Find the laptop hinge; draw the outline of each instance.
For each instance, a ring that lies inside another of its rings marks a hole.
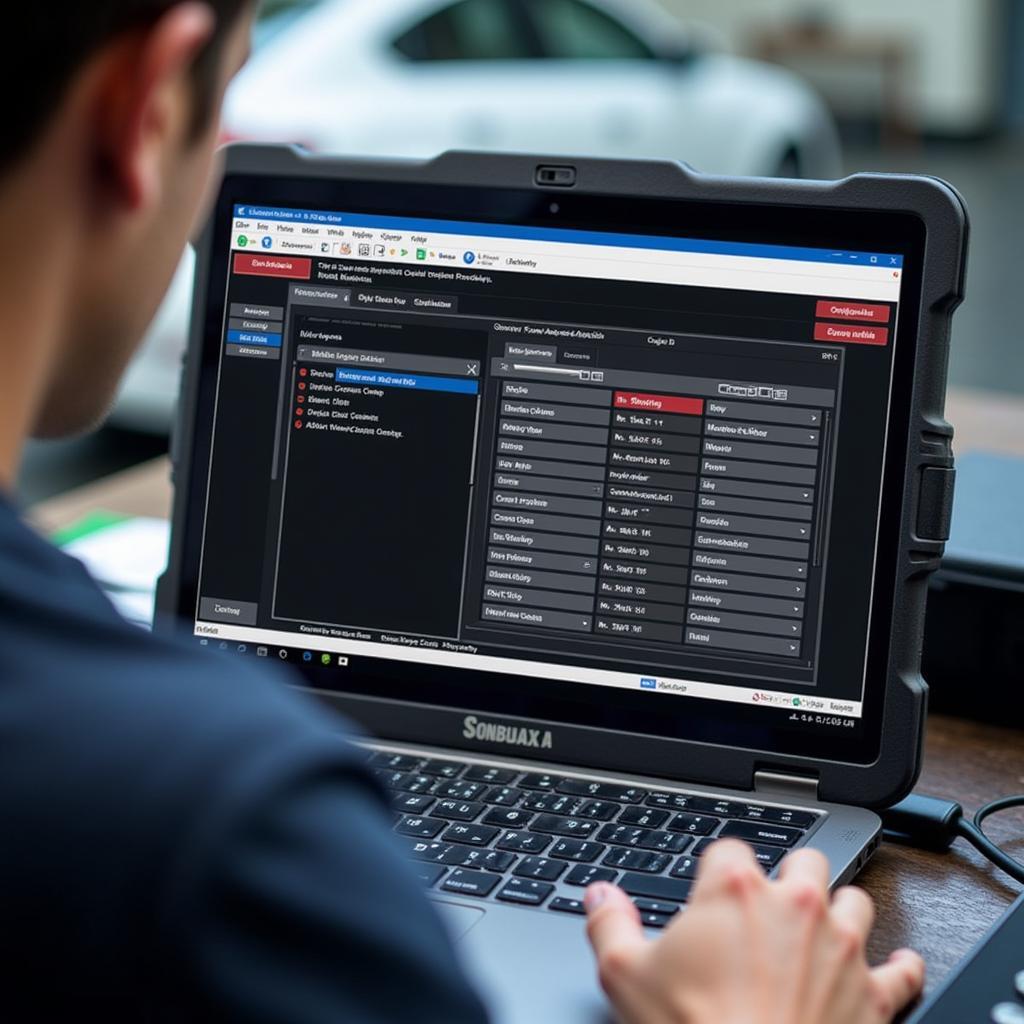
[[[754,773],[754,791],[763,794],[784,797],[797,797],[806,800],[818,801],[818,779],[814,777],[797,775],[793,774],[759,770]]]

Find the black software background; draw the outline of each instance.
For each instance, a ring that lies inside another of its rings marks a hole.
[[[454,638],[458,630],[477,395],[384,387],[383,398],[348,395],[351,411],[377,414],[381,422],[356,425],[403,431],[402,439],[293,429],[289,415],[285,431],[290,433],[283,523],[274,612],[278,618]],[[485,333],[405,327],[398,331],[361,326],[343,328],[345,343],[380,351],[409,351],[482,360],[486,341]],[[314,320],[295,317],[292,330]],[[308,365],[334,370],[323,363]]]
[[[422,392],[406,426],[417,451],[408,477],[387,462],[387,446],[348,445],[329,435],[303,431],[291,454],[298,457],[282,539],[277,615],[290,620],[454,638],[465,541],[466,482],[444,462],[444,473],[428,471],[436,443],[470,445],[472,422],[461,436],[446,421],[451,396]],[[521,320],[525,311],[547,310],[545,320],[575,325],[650,329],[653,334],[686,333],[685,349],[651,348],[638,333],[635,344],[572,342],[572,348],[593,350],[593,365],[771,383],[831,386],[836,365],[823,362],[824,346],[811,340],[818,297],[488,272],[491,284],[399,278],[362,266],[374,289],[428,291],[457,296],[461,313],[483,313],[496,307]],[[831,496],[831,535],[814,695],[860,701],[884,440],[890,346],[843,346],[843,382],[836,455],[840,467]],[[272,616],[280,486],[256,480],[260,445],[271,445],[278,363],[225,357],[221,409],[228,432],[217,439],[239,457],[224,453],[214,475],[222,487],[242,468],[247,477],[218,495],[207,533],[208,549],[223,553],[222,576],[204,576],[203,595],[260,603],[259,625],[281,626]],[[372,350],[463,356],[483,360],[501,355],[509,335],[488,339],[487,333],[432,326],[418,315],[361,311],[355,316],[292,308],[293,347],[299,325],[340,330],[345,344]],[[527,637],[513,628],[491,629],[477,619],[470,639],[490,653],[514,657],[517,636],[538,656],[557,663],[665,675],[665,656],[624,663],[603,660],[602,653],[614,651],[622,658],[622,645],[604,647],[598,637],[583,645],[575,635]],[[488,501],[499,388],[485,372],[485,400],[477,451],[479,469],[466,596],[467,620],[478,616],[487,538]],[[732,659],[684,646],[672,660],[686,677],[757,686],[746,674],[772,659]],[[776,684],[809,685],[810,673],[777,658]],[[706,327],[716,322],[727,326],[734,339],[696,336],[693,324]],[[256,395],[267,394],[263,370],[273,365],[273,399],[257,413]],[[371,510],[348,501],[354,488],[366,488],[377,498]],[[236,404],[247,426],[241,450],[230,428]],[[246,300],[260,279],[233,277],[229,301],[240,301],[234,284],[242,281]],[[426,515],[401,515],[429,492],[435,495]],[[315,259],[326,273],[362,265]],[[281,293],[281,282],[265,278],[265,303]],[[765,338],[797,343],[780,353],[779,345],[750,345]],[[817,606],[818,579],[813,572],[807,600]],[[292,409],[280,425],[284,442],[291,433]],[[260,380],[260,389],[242,379],[246,373]],[[816,486],[825,490],[829,480],[821,475]],[[716,321],[710,310],[726,311]]]
[[[915,343],[925,231],[913,214],[807,210],[795,208],[580,196],[565,197],[560,216],[550,216],[543,196],[528,192],[438,187],[406,187],[302,181],[250,181],[230,178],[219,200],[213,251],[213,296],[207,305],[204,345],[193,354],[205,367],[195,405],[195,450],[185,455],[193,496],[186,520],[180,613],[191,620],[196,606],[224,310],[217,283],[227,275],[232,203],[252,201],[255,189],[262,202],[429,217],[442,216],[600,230],[640,230],[653,234],[776,242],[904,253],[904,264],[892,431],[888,452],[878,588],[875,593],[866,716],[853,730],[818,734],[787,724],[785,711],[531,679],[515,676],[359,658],[348,672],[316,672],[311,684],[323,688],[526,715],[809,756],[871,761],[877,748],[889,654],[888,632],[900,529],[909,403],[916,360]],[[601,306],[617,301],[632,325],[667,331],[682,329],[683,321],[665,319],[658,309],[675,306],[674,313],[707,313],[730,293],[703,296],[695,289],[667,288],[637,285],[590,284]],[[860,435],[839,439],[844,452],[876,448],[882,432],[887,351],[850,345],[847,350],[848,381],[876,379],[876,387],[846,389],[847,419],[859,418]],[[220,509],[220,525],[233,523],[242,503],[230,500],[244,493],[255,499],[258,488],[247,488],[245,465],[259,465],[260,459],[237,459],[252,435],[241,424],[222,417],[217,426],[217,450],[233,447],[236,458],[217,458],[218,493],[230,507]],[[761,295],[774,337],[806,339],[815,299]],[[284,290],[278,281],[232,279],[230,298],[282,303]],[[835,504],[845,512],[859,505],[859,492],[871,479],[863,462],[845,478]],[[838,591],[845,588],[844,578],[863,556],[838,530],[833,530],[832,549],[847,560],[832,567]],[[570,320],[560,302],[567,281],[559,279],[542,301],[546,318]],[[204,572],[228,569],[229,559],[218,554],[219,542],[232,540],[224,530],[208,544]],[[472,289],[447,282],[434,286],[446,294]],[[228,543],[252,563],[252,546]],[[525,277],[510,274],[512,287],[521,288]],[[502,275],[494,275],[496,293],[503,289]],[[232,404],[241,412],[249,395]],[[729,322],[714,316],[719,331]],[[394,277],[376,283],[395,287]],[[729,303],[719,309],[729,318]]]

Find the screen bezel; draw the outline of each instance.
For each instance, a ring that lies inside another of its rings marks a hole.
[[[443,185],[232,174],[224,181],[211,228],[200,351],[199,387],[192,409],[191,463],[187,468],[188,505],[184,525],[177,611],[187,619],[194,613],[206,475],[212,438],[213,402],[223,320],[224,287],[228,269],[231,210],[236,202],[385,214],[718,239],[725,241],[771,241],[810,247],[900,253],[904,262],[885,467],[863,717],[851,736],[797,732],[784,724],[781,710],[666,695],[601,689],[598,702],[592,685],[530,681],[522,677],[381,661],[329,677],[320,669],[306,673],[306,684],[318,690],[422,706],[427,691],[440,707],[627,732],[664,740],[684,740],[769,755],[869,765],[878,757],[891,659],[891,628],[900,575],[900,551],[923,265],[926,236],[924,221],[914,213],[681,198],[648,199],[596,194],[553,194],[534,189]]]

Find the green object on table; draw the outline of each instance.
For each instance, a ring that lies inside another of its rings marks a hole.
[[[131,517],[116,513],[102,510],[96,510],[89,513],[65,527],[54,532],[51,536],[51,540],[57,545],[62,547],[82,538],[123,522]]]

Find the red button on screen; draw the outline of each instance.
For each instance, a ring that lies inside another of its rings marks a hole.
[[[627,392],[616,392],[614,398],[615,408],[632,410],[693,415],[702,415],[704,410],[704,403],[702,399]]]
[[[816,317],[824,319],[835,319],[869,321],[881,323],[888,323],[891,315],[891,307],[887,305],[867,304],[841,300],[819,300],[816,307]]]
[[[310,258],[263,255],[244,253],[235,253],[233,267],[235,274],[289,278],[307,280],[311,277],[312,262]]]
[[[884,327],[866,326],[851,324],[816,323],[814,330],[814,341],[833,342],[873,345],[886,345],[888,340],[888,329]]]

